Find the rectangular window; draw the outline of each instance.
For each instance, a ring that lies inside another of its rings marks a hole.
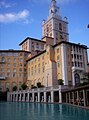
[[[8,56],[13,56],[13,53],[8,53]]]
[[[42,64],[42,71],[44,74],[44,61]]]
[[[7,77],[9,78],[10,77],[10,73],[7,73]]]
[[[33,76],[33,66],[31,69],[31,73]]]
[[[19,61],[22,62],[24,60],[21,58],[19,58]]]
[[[10,72],[10,69],[7,69],[7,72]]]
[[[13,76],[14,79],[16,77],[16,73],[13,73],[12,77]]]
[[[59,53],[59,47],[57,50],[57,53]]]
[[[12,59],[8,58],[8,62],[11,62],[11,60]]]
[[[59,54],[57,57],[57,60],[59,60]]]
[[[16,67],[16,63],[14,63],[13,66]]]
[[[22,72],[22,68],[20,68],[19,71]]]
[[[7,53],[3,52],[2,51],[1,56],[7,56]]]
[[[36,73],[36,64],[35,67],[34,73]]]
[[[16,58],[14,58],[14,62],[16,62]]]
[[[18,53],[14,53],[14,56],[18,56]]]
[[[38,73],[40,73],[40,64],[38,64]]]
[[[8,63],[7,66],[10,67],[10,63]]]
[[[60,67],[60,62],[58,60],[57,65],[57,67]]]
[[[19,73],[19,78],[22,78],[22,73]]]

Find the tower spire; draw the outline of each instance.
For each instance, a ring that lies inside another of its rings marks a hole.
[[[59,16],[59,8],[56,4],[56,0],[51,0],[51,5],[49,11],[49,16],[50,16],[54,15]]]

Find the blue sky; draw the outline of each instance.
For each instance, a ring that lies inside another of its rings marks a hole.
[[[30,37],[41,39],[42,37],[42,21],[43,19],[47,19],[49,8],[51,1],[52,0],[0,0],[0,49],[20,49],[19,44],[19,43],[27,37],[29,36]],[[89,23],[89,0],[56,0],[58,5],[60,8],[60,13],[62,17],[63,17],[67,16],[69,24],[68,26],[69,30],[69,41],[71,42],[84,44],[88,46],[89,48],[89,28],[87,28],[87,26]],[[89,51],[88,54],[89,56]]]

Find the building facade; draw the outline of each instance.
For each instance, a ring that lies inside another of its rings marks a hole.
[[[8,90],[12,91],[13,87],[16,86],[18,87],[18,91],[20,89],[22,84],[27,81],[27,67],[26,60],[29,53],[30,55],[30,52],[19,50],[0,50],[0,91],[4,91]]]
[[[33,38],[28,37],[19,44],[21,46],[21,50],[0,50],[0,91],[4,91],[8,89],[11,91],[14,85],[16,85],[20,90],[21,84],[25,82],[28,86],[28,88],[31,88],[31,86],[36,86],[38,82],[39,82],[46,87],[58,85],[58,81],[63,80],[64,85],[79,85],[81,82],[81,78],[83,78],[84,73],[88,72],[87,62],[88,64],[87,50],[87,46],[79,44],[69,42],[68,25],[67,18],[62,19],[62,18],[59,12],[59,8],[56,4],[56,0],[51,0],[51,5],[49,11],[49,15],[47,20],[42,22],[42,39],[40,40]]]
[[[28,82],[29,86],[34,85],[35,85],[39,82],[40,82],[46,87],[51,86],[58,85],[58,80],[63,80],[64,85],[76,85],[80,84],[81,80],[82,77],[83,79],[83,74],[87,72],[87,47],[85,46],[73,43],[63,41],[58,44],[51,46],[53,45],[47,45],[45,50],[37,55],[27,60],[28,74]]]

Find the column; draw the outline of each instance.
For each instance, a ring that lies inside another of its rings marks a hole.
[[[85,90],[83,90],[83,96],[84,106],[86,106],[86,99]]]
[[[34,93],[32,93],[32,102],[34,102]]]
[[[54,98],[53,91],[51,91],[51,102],[54,102]]]
[[[23,101],[21,99],[21,94],[20,92],[19,101]]]
[[[77,103],[79,106],[79,101],[78,103],[79,99],[79,91],[77,91]]]
[[[40,102],[40,92],[38,92],[38,100],[36,101]]]
[[[8,91],[7,96],[7,101],[10,101],[10,93]]]
[[[10,94],[10,101],[12,101],[12,94]]]
[[[44,102],[46,102],[46,92],[44,92]]]
[[[66,92],[66,103],[68,103],[68,96]]]
[[[25,101],[25,93],[23,93],[22,101]]]
[[[16,95],[16,101],[18,101],[18,92]]]
[[[27,101],[29,101],[29,93],[27,93]]]
[[[13,94],[13,101],[15,101],[15,94]]]
[[[68,93],[69,97],[69,103],[71,103],[70,94],[70,92]]]
[[[74,105],[74,92],[72,92],[72,101]]]
[[[59,92],[59,103],[62,103],[62,94],[60,89]]]

